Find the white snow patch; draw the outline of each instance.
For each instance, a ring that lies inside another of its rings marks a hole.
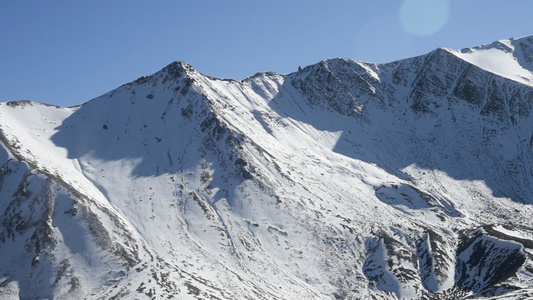
[[[522,67],[512,53],[498,48],[490,48],[486,49],[480,48],[474,48],[469,51],[448,50],[448,51],[470,63],[490,72],[509,79],[531,86],[533,86],[533,72]],[[508,46],[512,47],[510,44]]]

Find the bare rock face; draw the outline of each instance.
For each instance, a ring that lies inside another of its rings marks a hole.
[[[153,75],[142,77],[77,107],[62,108],[29,101],[0,102],[0,298],[13,299],[130,299],[439,299],[504,299],[533,297],[533,186],[533,114],[533,37],[525,37],[462,50],[439,49],[422,56],[386,64],[370,64],[347,59],[329,59],[287,75],[261,72],[242,81],[220,80],[199,73],[186,63],[176,61]]]

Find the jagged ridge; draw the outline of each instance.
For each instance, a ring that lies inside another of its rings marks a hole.
[[[143,77],[78,107],[60,108],[27,102],[0,104],[1,153],[0,208],[3,218],[0,236],[0,253],[9,258],[1,263],[0,290],[7,297],[84,297],[88,298],[139,297],[290,299],[295,297],[361,299],[433,299],[531,294],[532,279],[531,165],[531,85],[492,71],[459,53],[477,53],[475,49],[458,52],[441,48],[423,56],[382,65],[363,63],[346,59],[330,59],[288,75],[261,72],[242,81],[222,80],[202,75],[185,63],[175,62],[154,75]],[[531,37],[484,47],[524,58],[518,60],[525,70]]]

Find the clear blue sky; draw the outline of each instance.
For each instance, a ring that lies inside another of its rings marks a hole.
[[[213,1],[202,0],[188,1],[94,0],[14,1],[2,0],[0,4],[0,101],[27,99],[64,106],[80,104],[144,75],[152,74],[175,60],[186,61],[202,73],[221,78],[242,79],[260,71],[274,71],[278,73],[288,73],[327,58],[344,57],[370,62],[382,63],[423,54],[439,47],[456,49],[490,43],[495,40],[533,35],[533,0],[365,0],[324,0]]]

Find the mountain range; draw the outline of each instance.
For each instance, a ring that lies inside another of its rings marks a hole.
[[[286,75],[263,71],[241,81],[208,77],[184,62],[174,62],[153,75],[140,78],[76,107],[59,107],[32,101],[13,101],[0,104],[0,299],[474,299],[531,299],[533,293],[533,36],[498,41],[488,45],[458,50],[439,48],[425,55],[384,64],[365,63],[349,59],[328,59]]]

